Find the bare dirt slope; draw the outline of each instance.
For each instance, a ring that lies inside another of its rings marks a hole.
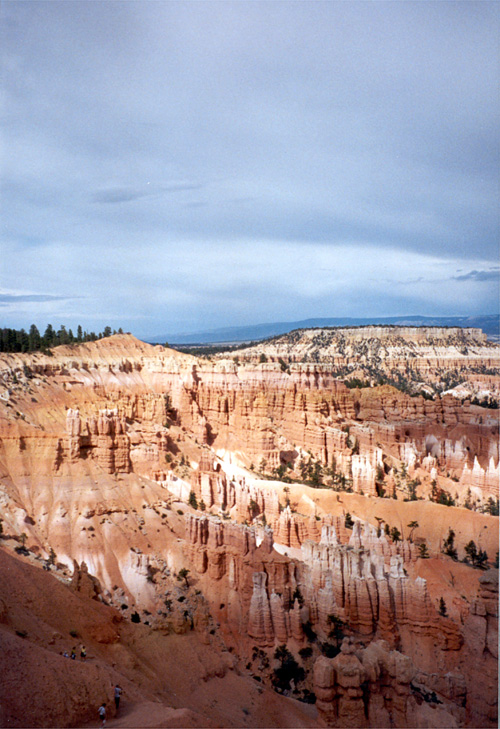
[[[318,726],[315,709],[278,695],[234,670],[234,659],[231,654],[217,655],[210,646],[202,644],[193,633],[186,635],[164,635],[147,627],[125,621],[115,609],[76,593],[53,574],[8,553],[2,548],[0,554],[0,726],[5,727],[54,727],[96,725],[97,709],[104,700],[108,704],[109,726],[159,727],[244,726]],[[118,682],[125,691],[120,718],[114,720],[113,687]],[[79,658],[74,661],[61,655],[64,650],[70,651],[75,645]],[[81,644],[87,648],[87,659],[83,662],[79,657]]]

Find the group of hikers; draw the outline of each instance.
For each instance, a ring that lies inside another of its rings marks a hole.
[[[62,652],[63,657],[73,659],[71,660],[76,660],[77,655],[76,651],[76,647],[73,647],[70,655],[67,651]],[[80,657],[82,661],[85,661],[87,656],[86,650],[85,646],[82,645],[80,651]]]
[[[119,708],[121,695],[123,690],[117,683],[114,688],[114,698],[116,713],[117,715]],[[107,705],[105,701],[101,705],[98,710],[100,718],[102,722],[102,727],[104,727],[106,723],[106,707]]]
[[[116,713],[118,713],[121,695],[124,691],[117,683],[114,687],[114,698]],[[98,710],[99,716],[102,722],[102,727],[104,727],[106,723],[106,702],[103,702]],[[76,660],[77,655],[76,651],[76,647],[73,647],[70,655],[67,651],[62,652],[63,657],[70,658],[68,659]],[[80,651],[80,657],[82,661],[85,661],[87,656],[85,645],[82,645]]]

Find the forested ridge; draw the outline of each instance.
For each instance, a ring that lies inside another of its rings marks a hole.
[[[71,329],[67,329],[63,324],[56,331],[52,325],[48,324],[42,336],[35,324],[32,324],[28,332],[24,329],[17,330],[12,328],[0,328],[0,352],[22,352],[43,351],[48,352],[53,346],[75,344],[94,341],[119,333],[123,333],[123,329],[113,330],[108,325],[99,333],[84,331],[79,324],[76,330],[76,336]]]

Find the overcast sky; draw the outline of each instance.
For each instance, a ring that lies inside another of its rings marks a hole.
[[[209,2],[36,2],[2,1],[2,253],[0,259],[0,326],[57,325],[101,330],[107,323],[144,337],[245,324],[328,316],[461,315],[499,311],[499,3],[490,2]]]

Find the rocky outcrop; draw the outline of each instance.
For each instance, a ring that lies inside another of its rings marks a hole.
[[[288,547],[300,548],[303,543],[309,538],[306,522],[291,511],[290,507],[286,506],[281,512],[279,516],[273,523],[274,541]]]
[[[412,646],[423,639],[434,644],[436,651],[458,651],[463,643],[459,627],[452,620],[439,616],[429,597],[426,581],[422,578],[412,580],[405,574],[403,558],[412,559],[413,545],[388,545],[384,536],[377,537],[375,529],[356,527],[347,546],[340,544],[333,526],[324,526],[321,543],[306,542],[302,547],[303,562],[296,565],[286,556],[277,561],[278,555],[272,551],[272,538],[258,547],[256,530],[239,526],[211,517],[189,515],[186,527],[187,553],[199,574],[206,574],[216,582],[229,577],[232,589],[241,589],[253,579],[251,598],[245,590],[236,598],[241,604],[240,615],[248,614],[247,629],[249,636],[259,644],[270,645],[276,640],[283,643],[292,636],[299,640],[303,638],[303,623],[308,622],[325,635],[329,633],[331,615],[340,616],[355,632],[369,640],[384,639],[393,647],[405,646],[412,651]],[[298,594],[305,607],[300,608]]]
[[[76,463],[82,456],[84,450],[86,458],[89,453],[106,473],[122,472],[130,472],[130,441],[126,433],[126,425],[125,418],[119,416],[117,410],[102,409],[97,416],[91,416],[82,423],[78,410],[69,409],[66,418],[66,451],[69,462]]]
[[[234,506],[235,500],[234,488],[230,488],[227,480],[226,475],[212,454],[209,451],[203,450],[194,479],[195,492],[198,498],[203,501],[207,508],[214,506],[218,506],[221,510]]]
[[[471,675],[465,665],[464,672],[467,677],[467,698],[466,711],[469,725],[485,726],[494,725],[498,718],[498,569],[490,569],[481,576],[477,598],[472,602],[470,613],[465,621],[463,631],[467,660],[475,666],[475,675]]]
[[[267,576],[265,572],[259,572],[253,574],[253,589],[249,612],[248,629],[248,635],[260,645],[271,645],[274,643],[275,633],[273,626],[269,601],[266,588]]]
[[[476,488],[485,495],[490,495],[498,499],[499,497],[500,472],[499,468],[499,462],[493,454],[483,468],[479,462],[476,455],[471,467],[469,464],[469,459],[465,460],[460,480],[462,484],[470,488]]]
[[[302,548],[304,563],[310,570],[304,577],[304,593],[308,602],[314,606],[313,614],[317,615],[317,623],[325,629],[330,613],[342,615],[353,629],[362,636],[384,638],[393,646],[410,643],[423,635],[432,637],[439,649],[458,650],[462,644],[460,630],[453,621],[439,617],[430,600],[425,579],[412,580],[406,576],[402,561],[414,558],[413,546],[407,543],[389,546],[384,536],[377,537],[374,528],[367,527],[362,531],[359,523],[355,526],[348,547],[339,544],[333,529],[324,530],[322,540],[318,545],[308,541]],[[394,554],[396,548],[400,553]]]
[[[457,706],[463,699],[464,693],[463,679],[449,675],[448,680],[443,682],[441,698],[426,692],[415,680],[417,670],[408,656],[391,649],[385,641],[375,641],[365,648],[360,647],[345,639],[342,644],[340,653],[333,659],[318,657],[314,667],[314,688],[317,698],[318,713],[328,727],[421,727],[430,726],[451,728],[459,726],[455,717]],[[424,702],[434,701],[433,708]]]
[[[88,573],[88,568],[85,562],[82,562],[80,566],[75,560],[73,563],[73,574],[70,585],[71,589],[80,594],[84,597],[92,599],[97,599],[102,592],[102,589],[100,584],[96,577]]]

